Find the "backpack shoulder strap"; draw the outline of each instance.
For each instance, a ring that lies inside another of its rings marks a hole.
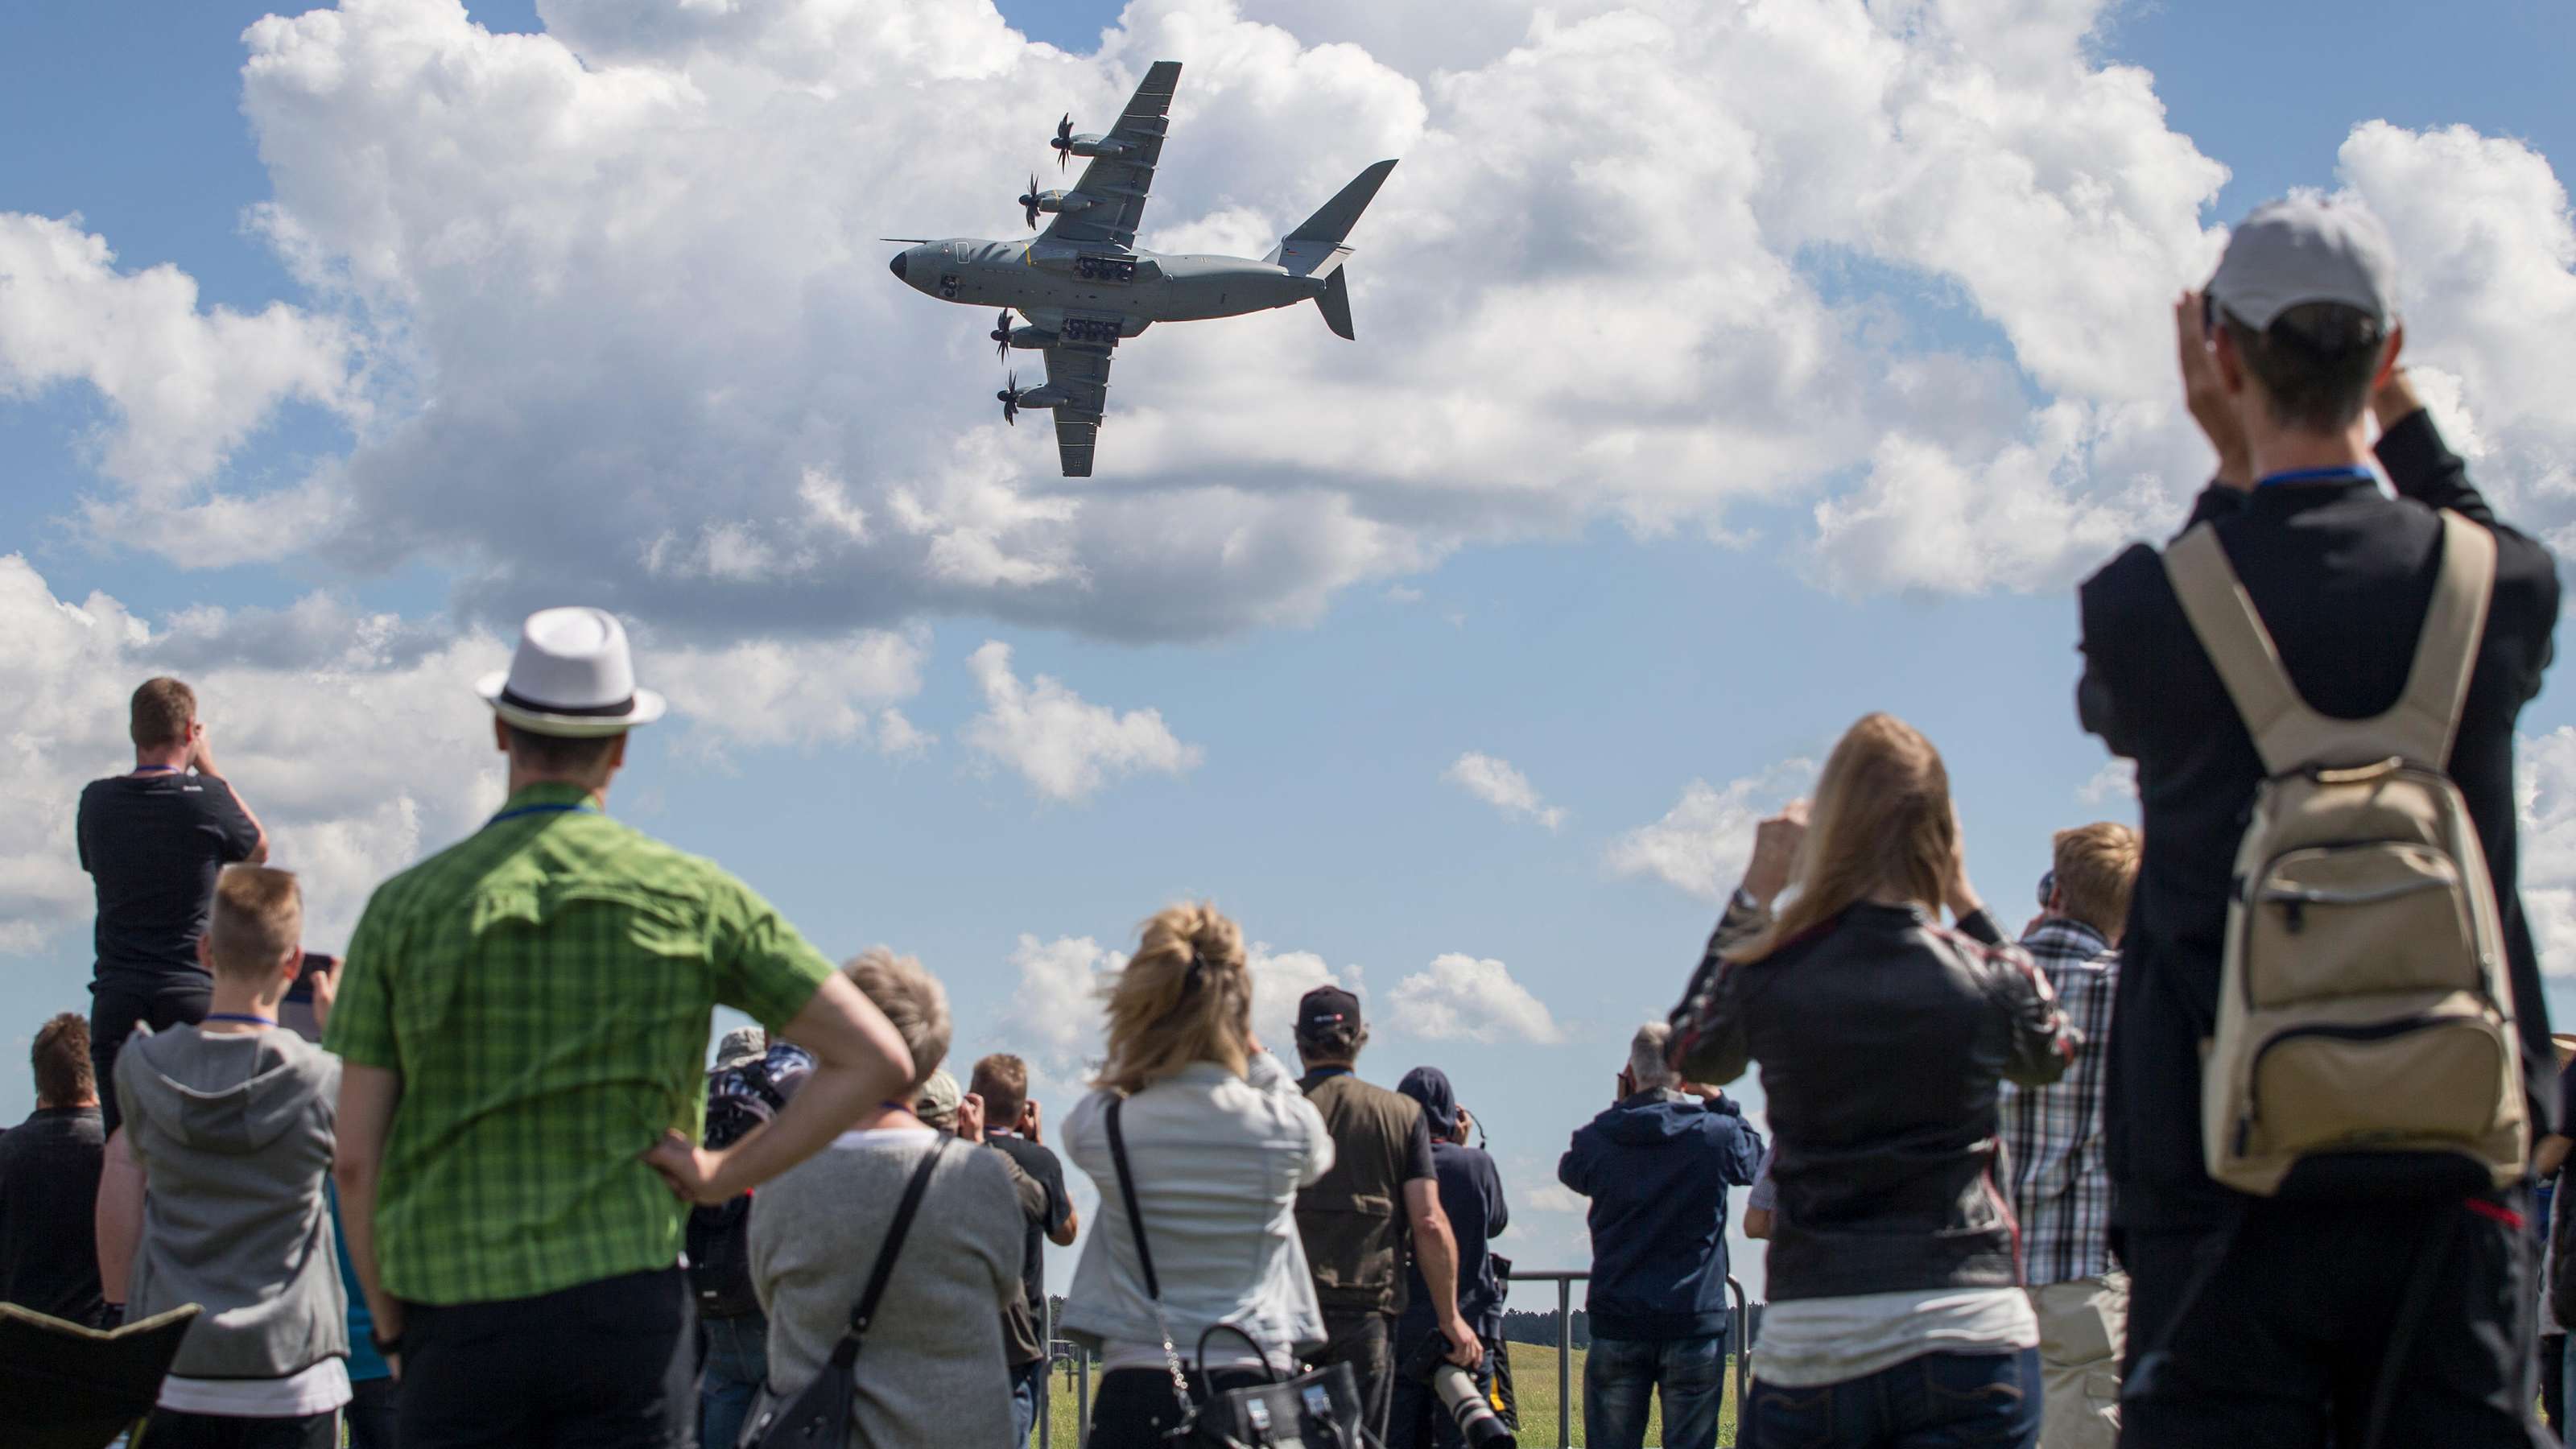
[[[2164,550],[2164,565],[2179,602],[2245,724],[2268,773],[2279,774],[2304,762],[2307,753],[2301,747],[2319,726],[2331,723],[2311,710],[2296,692],[2270,635],[2227,558],[2213,527],[2205,522],[2191,529]]]
[[[2444,511],[2439,516],[2444,528],[2443,555],[2435,587],[2404,692],[2386,724],[2416,744],[2423,762],[2445,771],[2478,657],[2492,598],[2498,551],[2493,533],[2456,512]]]
[[[942,1133],[909,1178],[861,1296],[852,1314],[849,1331],[835,1348],[834,1356],[845,1368],[856,1356],[889,1282],[890,1276],[938,1164],[955,1139]]]

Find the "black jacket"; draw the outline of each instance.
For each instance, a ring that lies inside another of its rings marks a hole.
[[[2116,1188],[2115,1226],[2187,1228],[2214,1226],[2234,1196],[2208,1180],[2202,1159],[2199,1039],[2213,1020],[2235,856],[2264,767],[2217,674],[2187,622],[2155,549],[2133,545],[2081,588],[2084,676],[2078,702],[2085,727],[2138,765],[2145,844],[2114,1013],[2104,1100],[2108,1167]],[[2383,712],[2400,694],[2439,568],[2442,507],[2493,528],[2499,544],[2493,601],[2449,769],[2476,824],[2499,894],[2535,1123],[2552,1121],[2555,1072],[2534,949],[2516,887],[2515,722],[2549,664],[2560,590],[2552,557],[2540,543],[2498,523],[2425,413],[2391,427],[2378,450],[2404,500],[2390,500],[2369,483],[2287,483],[2247,493],[2212,486],[2191,521],[2210,520],[2304,699],[2327,715],[2357,719]]]
[[[1774,1143],[1772,1178],[1779,1195],[1767,1266],[1771,1301],[1951,1287],[2006,1287],[2021,1283],[2017,1224],[2001,1184],[1998,1080],[2037,1086],[2056,1081],[2073,1056],[2077,1040],[2042,972],[1981,913],[1947,931],[1913,908],[1863,904],[1751,964],[1730,963],[1720,954],[1761,926],[1752,913],[1731,909],[1720,925],[1673,1023],[1672,1061],[1690,1081],[1724,1084],[1759,1060]]]

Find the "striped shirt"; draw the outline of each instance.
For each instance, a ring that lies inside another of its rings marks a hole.
[[[485,829],[379,886],[354,933],[325,1044],[349,1063],[399,1072],[402,1092],[385,1147],[374,1225],[382,1288],[397,1298],[436,1305],[523,1299],[622,1274],[671,1268],[681,1257],[685,1208],[641,1157],[670,1128],[697,1139],[702,1123],[706,1045],[716,1004],[739,1008],[775,1032],[801,1010],[833,969],[785,920],[731,874],[608,818],[578,786],[540,783],[518,792]]]
[[[2015,1210],[2021,1224],[2026,1283],[2035,1286],[2102,1276],[2109,1267],[2107,1240],[2112,1194],[2104,1155],[2103,1106],[2106,1054],[2120,954],[2099,932],[2080,922],[2053,915],[2020,942],[2053,985],[2064,1013],[2081,1034],[2081,1047],[2062,1080],[2042,1089],[2002,1085],[2001,1118]]]

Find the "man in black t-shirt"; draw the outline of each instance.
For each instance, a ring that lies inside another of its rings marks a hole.
[[[97,1081],[111,1081],[115,1057],[139,1020],[158,1030],[203,1019],[212,982],[196,959],[218,874],[225,864],[265,862],[268,841],[258,821],[219,774],[192,690],[178,679],[154,678],[136,689],[131,708],[134,771],[94,781],[83,791],[78,810],[77,841],[81,865],[92,875],[97,895],[91,1050]],[[113,1094],[103,1104],[106,1131],[118,1126]]]
[[[0,1300],[88,1327],[100,1327],[103,1307],[95,1234],[95,1200],[102,1169],[104,1136],[90,1060],[88,1027],[76,1013],[63,1013],[46,1022],[36,1034],[31,1055],[38,1108],[28,1120],[0,1137]]]
[[[1039,1104],[1027,1098],[1027,1068],[1022,1058],[994,1053],[976,1063],[968,1091],[981,1098],[988,1125],[986,1133],[988,1144],[1009,1156],[1022,1172],[1045,1191],[1043,1219],[1030,1223],[1024,1236],[1023,1286],[1032,1320],[1042,1338],[1038,1360],[1012,1367],[1016,1445],[1026,1449],[1035,1423],[1036,1407],[1047,1364],[1043,1339],[1048,1327],[1042,1243],[1071,1246],[1079,1223],[1069,1196],[1059,1158],[1043,1144]]]

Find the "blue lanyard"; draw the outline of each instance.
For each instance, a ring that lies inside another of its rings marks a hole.
[[[233,1013],[210,1013],[202,1019],[208,1022],[229,1022],[249,1024],[272,1028],[278,1025],[277,1021],[271,1018],[251,1014]]]
[[[1348,1067],[1333,1066],[1317,1068],[1308,1075],[1318,1081],[1334,1077],[1353,1075],[1353,1069]]]
[[[487,827],[522,817],[544,814],[589,813],[601,813],[592,805],[575,803],[540,803],[505,810],[492,817],[487,823]]]
[[[2340,483],[2375,483],[2377,477],[2370,470],[2358,467],[2341,466],[2280,472],[2258,479],[2257,487],[2266,487],[2274,485],[2335,482]]]
[[[183,767],[157,764],[138,766],[132,773],[138,775],[153,773],[183,773]]]

